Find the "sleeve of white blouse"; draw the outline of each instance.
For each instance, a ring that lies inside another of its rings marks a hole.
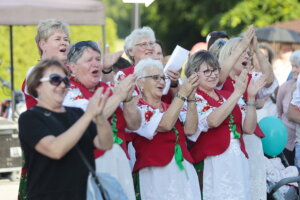
[[[260,99],[261,99],[272,94],[278,86],[278,81],[275,76],[274,79],[274,80],[271,86],[266,88],[267,87],[264,87],[258,91],[257,98]],[[253,72],[251,73],[252,75],[252,79],[255,81],[262,75],[264,74],[261,72]]]
[[[211,112],[216,109],[215,107],[211,107],[207,102],[207,101],[201,98],[197,98],[196,96],[197,101],[197,105],[198,121],[198,127],[196,133],[191,136],[188,136],[188,139],[194,142],[196,141],[202,132],[207,132],[210,127],[208,126],[207,119]]]
[[[79,89],[75,88],[76,89],[70,89],[69,87],[69,92],[68,90],[67,94],[64,99],[63,104],[65,106],[81,108],[84,112],[85,111],[89,102],[88,100],[84,98]]]
[[[243,98],[240,98],[238,102],[238,104],[240,108],[242,115],[242,125],[243,127],[244,120],[246,115],[247,105],[245,101],[244,102]]]
[[[153,109],[150,107],[146,105],[139,105],[138,108],[140,109],[142,117],[142,122],[141,127],[137,130],[132,131],[150,140],[154,139],[153,138],[157,133],[156,131],[164,113],[162,113],[158,110],[160,109]]]
[[[300,107],[300,76],[298,75],[296,86],[296,88],[294,92],[293,91],[292,101],[291,99],[291,104],[295,105],[296,106]]]

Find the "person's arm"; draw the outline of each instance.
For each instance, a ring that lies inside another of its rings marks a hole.
[[[126,123],[126,128],[130,130],[136,130],[140,127],[141,123],[141,115],[140,111],[137,106],[135,98],[134,100],[132,96],[129,100],[125,100],[123,104],[124,105],[123,109],[123,113]],[[129,94],[132,95],[132,91],[130,91]],[[133,88],[134,90],[134,87]]]
[[[198,75],[199,74],[195,73],[187,79],[184,83],[180,88],[178,93],[163,116],[158,126],[157,131],[160,132],[165,132],[170,131],[178,119],[178,116],[183,105],[183,104],[187,98],[196,87],[197,89],[198,81]]]
[[[245,33],[242,40],[241,41],[237,47],[233,49],[231,55],[220,63],[221,67],[219,78],[218,86],[222,85],[225,81],[229,75],[230,72],[232,68],[235,64],[241,55],[246,49],[248,47],[249,47],[251,41],[254,36],[255,32],[254,31],[254,27],[251,25]]]
[[[103,63],[102,75],[101,80],[104,82],[113,82],[114,78],[114,74],[112,72],[112,68],[115,63],[116,63],[123,53],[123,51],[113,52],[115,53],[109,53],[108,47],[106,47],[105,51],[102,57]]]
[[[198,125],[198,116],[196,102],[195,95],[196,89],[194,89],[194,90],[191,94],[187,99],[187,108],[186,119],[184,123],[184,129],[185,135],[190,136],[196,133]]]
[[[266,86],[267,88],[271,86],[274,81],[274,75],[272,66],[269,62],[266,56],[262,53],[258,47],[257,43],[257,39],[255,35],[253,39],[253,43],[254,53],[256,54],[262,73],[267,77],[266,82]]]
[[[242,128],[244,133],[251,134],[253,134],[256,127],[257,122],[256,107],[255,97],[259,90],[265,86],[266,82],[266,78],[265,76],[261,76],[258,80],[254,81],[253,79],[251,80],[247,90],[248,96],[247,107],[246,114],[245,118],[243,122],[243,126]]]
[[[223,122],[229,115],[232,111],[240,98],[243,94],[246,89],[248,78],[247,71],[243,70],[241,74],[236,79],[235,88],[233,92],[230,96],[226,101],[226,102],[216,109],[211,113],[210,114],[207,119],[207,123],[210,128],[214,128],[220,126]]]
[[[276,100],[277,112],[279,118],[281,118],[283,114],[283,103],[282,105],[283,101],[282,103],[284,97],[286,94],[286,90],[287,90],[289,89],[284,86],[287,84],[285,84],[283,85],[279,88]]]
[[[289,120],[296,123],[300,124],[300,112],[299,107],[292,104],[290,104],[288,110],[288,115],[287,115]]]
[[[171,83],[170,85],[170,89],[172,93],[172,95],[174,98],[177,92],[178,94],[179,88],[180,87],[179,84],[180,73],[178,71],[172,70],[168,70],[166,74],[167,74],[167,75],[170,79]]]
[[[107,150],[112,148],[113,143],[113,139],[112,128],[110,124],[107,120],[107,119],[102,116],[104,115],[98,115],[94,120],[95,123],[97,128],[97,134],[95,138],[94,139],[94,146],[99,149]]]
[[[44,136],[36,145],[34,149],[40,153],[53,159],[60,159],[75,146],[80,139],[87,128],[95,116],[99,115],[102,111],[107,99],[108,92],[102,95],[103,88],[99,88],[95,93],[91,99],[86,111],[71,127],[57,137],[53,135]],[[109,141],[98,141],[101,143],[100,147],[103,149],[109,149],[112,147],[112,143],[109,143]],[[103,136],[99,139],[102,140]],[[105,145],[101,145],[104,143],[106,143]],[[111,130],[110,133],[112,136]]]

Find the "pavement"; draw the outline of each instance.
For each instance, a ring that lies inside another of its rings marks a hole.
[[[11,181],[10,179],[3,177],[1,177],[0,180],[0,199],[3,200],[17,200],[18,191],[19,185],[19,180],[15,181]]]

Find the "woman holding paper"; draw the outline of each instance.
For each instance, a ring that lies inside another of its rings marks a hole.
[[[132,62],[132,66],[128,68],[121,70],[116,74],[115,79],[115,83],[118,83],[130,74],[134,72],[135,65],[137,65],[140,60],[147,58],[157,58],[154,55],[155,48],[156,42],[154,31],[149,27],[144,27],[142,28],[138,28],[131,32],[131,34],[126,37],[125,42],[124,49],[126,54],[130,59]],[[179,84],[178,80],[180,76],[179,72],[174,70],[167,70],[166,75],[170,78],[171,82],[170,84],[171,88],[176,88],[180,85]],[[139,93],[138,89],[136,87],[134,94],[134,95],[138,95]],[[171,96],[171,98],[167,98],[167,100],[170,104],[172,98]],[[166,89],[165,94],[167,94],[168,90],[167,91]]]
[[[198,74],[193,74],[182,86],[170,106],[161,100],[166,78],[163,73],[163,67],[160,61],[149,59],[144,59],[137,64],[135,71],[138,77],[137,84],[142,96],[138,101],[138,107],[142,114],[143,122],[141,127],[137,130],[133,142],[134,147],[136,150],[136,161],[133,169],[136,189],[137,199],[148,200],[167,200],[171,199],[190,200],[201,200],[200,189],[196,172],[192,165],[193,161],[186,145],[186,139],[185,135],[191,135],[197,130],[197,115],[195,102],[190,103],[186,110],[187,117],[183,127],[178,118],[181,108],[186,99],[194,99],[195,91],[198,84]]]
[[[251,81],[247,89],[248,99],[248,107],[241,97],[246,89],[248,79],[246,71],[243,71],[240,76],[236,78],[235,88],[233,93],[215,90],[215,88],[219,80],[220,68],[217,60],[209,51],[199,51],[189,58],[185,74],[189,78],[195,73],[199,73],[199,82],[194,101],[196,102],[198,115],[198,128],[196,133],[188,138],[192,141],[190,152],[196,164],[195,166],[200,179],[203,178],[203,199],[208,200],[251,200],[249,167],[244,142],[242,137],[243,133],[252,134],[256,125],[256,121],[255,96],[260,88],[264,87],[264,79],[260,79],[255,82]],[[187,110],[187,108],[192,103],[191,100],[183,106],[183,110]],[[182,120],[187,119],[187,115],[182,111],[181,116]]]

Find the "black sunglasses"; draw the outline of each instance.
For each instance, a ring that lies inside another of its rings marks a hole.
[[[75,52],[79,51],[83,48],[90,47],[95,50],[100,52],[100,50],[97,44],[97,43],[94,42],[90,40],[86,41],[84,41],[78,42],[73,45],[70,50],[72,50],[69,53],[68,58],[71,58],[75,53]]]
[[[210,36],[214,38],[214,37],[219,38],[229,38],[228,34],[224,31],[215,31],[211,33]]]
[[[60,85],[62,81],[64,83],[66,87],[69,87],[70,85],[70,80],[67,76],[63,77],[57,74],[52,74],[48,77],[45,77],[40,79],[40,82],[45,82],[49,81],[51,85],[56,86],[56,87]]]

